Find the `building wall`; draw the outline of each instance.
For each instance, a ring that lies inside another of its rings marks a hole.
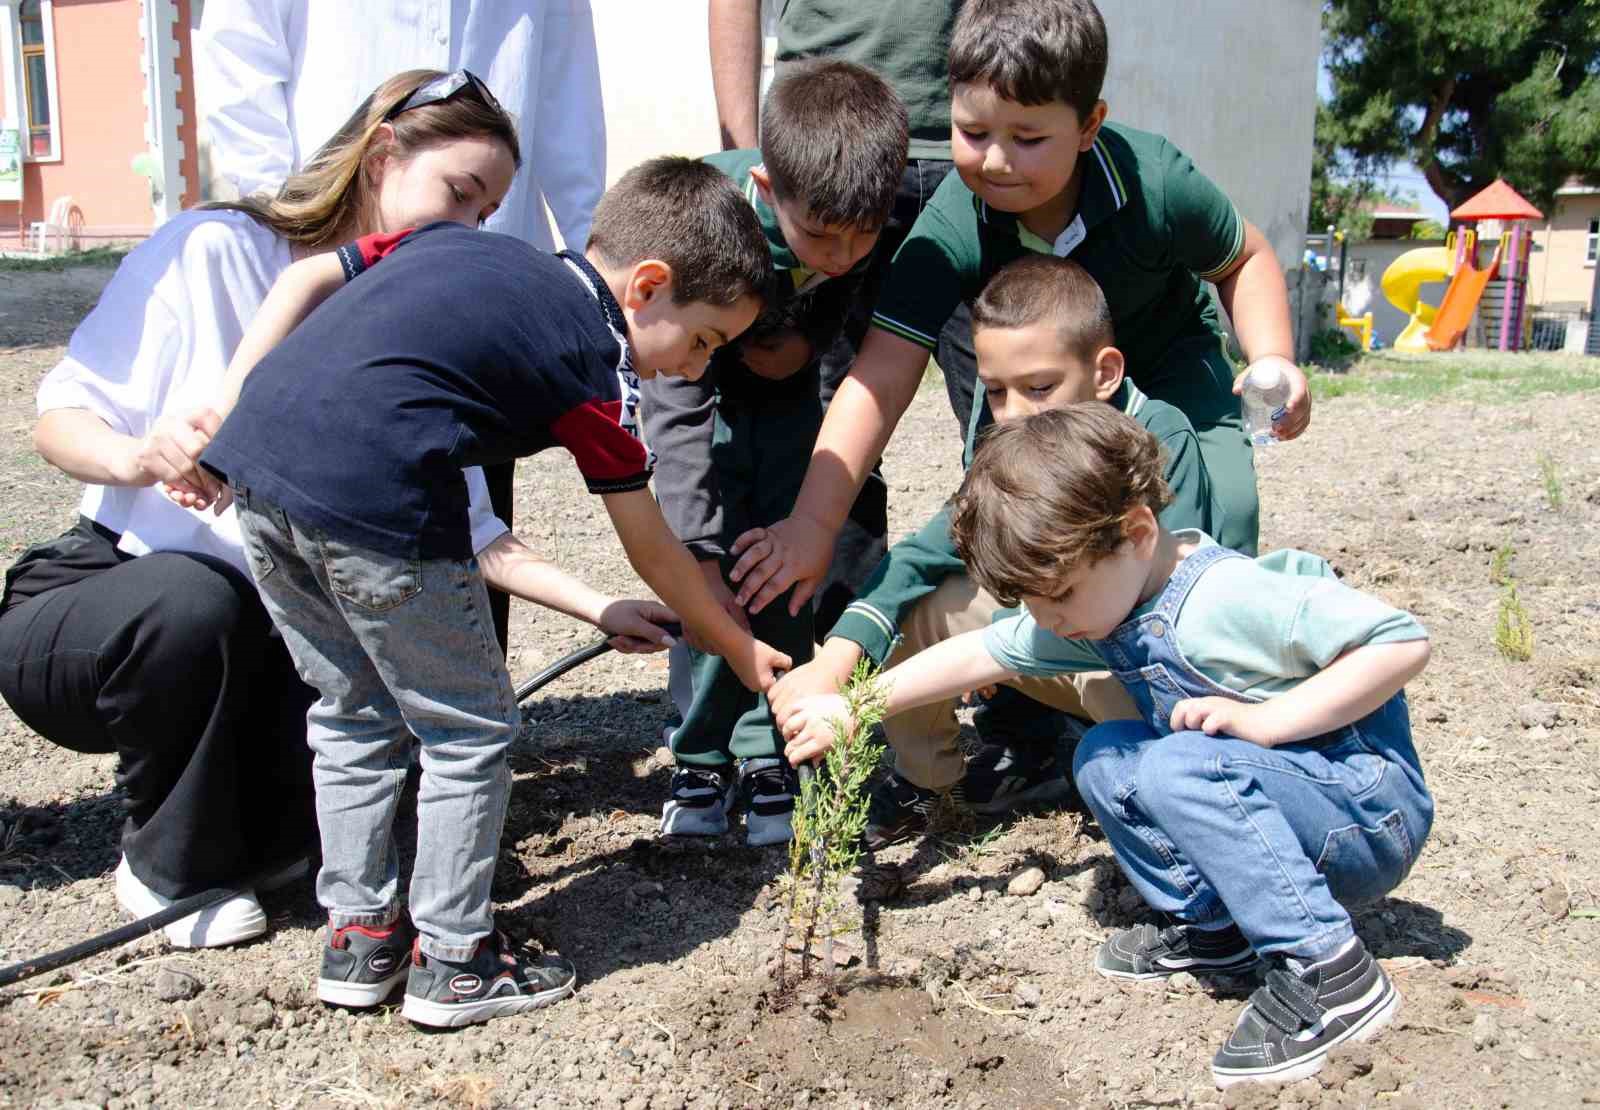
[[[1360,314],[1350,293],[1351,286],[1365,277],[1371,295],[1365,310],[1373,312],[1374,337],[1385,347],[1390,347],[1409,321],[1409,313],[1392,304],[1382,293],[1381,279],[1388,266],[1401,255],[1413,249],[1443,246],[1442,241],[1400,240],[1364,240],[1349,243],[1347,257],[1350,270],[1345,301],[1350,310]],[[1448,286],[1447,280],[1422,285],[1419,299],[1435,306],[1440,303]],[[1486,263],[1490,247],[1486,247],[1481,257]]]
[[[1530,303],[1536,306],[1588,305],[1595,277],[1595,264],[1586,260],[1588,229],[1591,220],[1600,219],[1600,193],[1559,196],[1549,220],[1534,232],[1534,250],[1530,260]]]
[[[1320,35],[1318,0],[1205,0],[1202,17],[1177,23],[1169,0],[1101,0],[1111,42],[1111,64],[1105,92],[1113,119],[1168,135],[1235,200],[1244,216],[1264,229],[1284,265],[1299,261],[1305,228]],[[719,142],[709,68],[706,0],[668,0],[646,5],[633,0],[593,0],[608,131],[608,174],[613,180],[639,160],[661,153],[703,154],[717,148]],[[664,62],[671,67],[670,77],[659,73]]]
[[[145,110],[142,95],[144,83],[140,67],[140,0],[53,0],[61,159],[57,162],[25,162],[23,221],[42,219],[55,198],[69,193],[82,213],[86,228],[150,228],[152,218],[148,186],[130,166],[134,156],[145,149]]]

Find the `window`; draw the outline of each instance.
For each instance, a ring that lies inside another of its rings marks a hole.
[[[1594,264],[1597,259],[1597,244],[1600,244],[1600,219],[1591,219],[1588,223],[1585,257],[1586,264]]]
[[[55,149],[51,105],[50,63],[42,0],[24,0],[18,11],[24,84],[23,99],[26,109],[28,136],[26,143],[27,154],[35,158],[54,157]]]

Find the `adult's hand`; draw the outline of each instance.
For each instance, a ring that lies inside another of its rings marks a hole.
[[[198,464],[198,459],[221,426],[222,418],[214,409],[203,407],[186,413],[160,416],[147,434],[133,445],[127,475],[129,485],[144,486],[160,483],[167,487],[168,497],[187,508],[206,509],[225,496],[226,487]]]
[[[791,587],[795,587],[789,606],[790,615],[795,617],[818,589],[831,561],[834,539],[833,533],[818,523],[803,517],[791,516],[766,528],[751,529],[737,538],[731,550],[739,559],[728,576],[739,587],[735,600],[750,613],[757,613]]]

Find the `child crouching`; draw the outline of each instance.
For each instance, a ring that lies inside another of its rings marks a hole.
[[[951,530],[973,577],[998,598],[1021,600],[1025,612],[936,646],[884,674],[891,712],[1016,676],[1110,669],[1133,696],[1143,719],[1107,722],[1090,729],[1074,756],[1074,778],[1130,881],[1167,924],[1121,930],[1101,945],[1095,969],[1108,977],[1142,979],[1190,971],[1236,971],[1265,960],[1268,971],[1211,1065],[1216,1083],[1295,1080],[1319,1071],[1334,1044],[1371,1037],[1394,1018],[1400,997],[1355,933],[1346,904],[1378,898],[1401,883],[1431,828],[1433,807],[1411,739],[1403,685],[1421,671],[1430,655],[1426,634],[1414,618],[1339,583],[1325,560],[1291,549],[1250,560],[1196,531],[1169,532],[1155,518],[1168,497],[1155,439],[1108,405],[1076,405],[996,428],[984,443],[955,502]],[[826,747],[827,718],[840,714],[838,702],[820,697],[801,706],[784,722],[791,760],[811,758]]]

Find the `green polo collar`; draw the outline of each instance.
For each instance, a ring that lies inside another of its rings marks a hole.
[[[761,198],[753,176],[747,173],[744,185],[745,196],[755,212],[766,239],[775,269],[782,270],[805,270],[786,242],[779,224],[775,210]]]
[[[980,221],[998,231],[1008,231],[1014,234],[1031,249],[1044,253],[1070,254],[1085,233],[1113,215],[1127,203],[1128,195],[1122,171],[1104,140],[1102,128],[1091,149],[1081,161],[1084,173],[1083,187],[1074,217],[1055,244],[1048,243],[1022,226],[1019,214],[1000,211],[990,207],[974,193],[974,201]],[[1082,229],[1077,239],[1063,250],[1058,247],[1081,219]]]

